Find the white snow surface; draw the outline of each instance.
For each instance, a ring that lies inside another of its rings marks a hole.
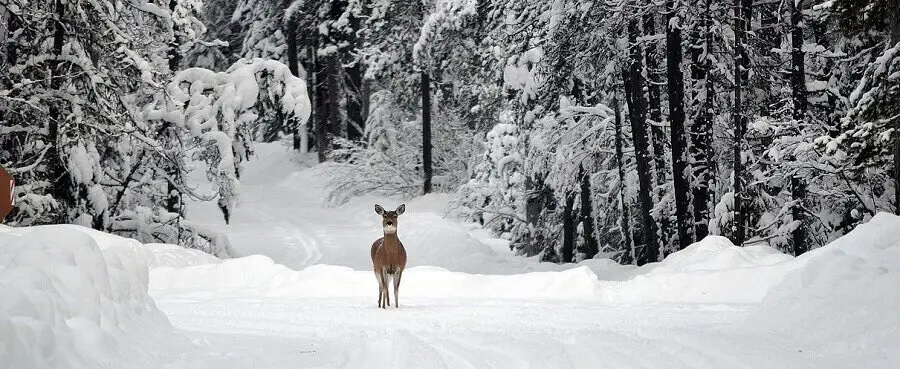
[[[0,368],[93,368],[120,367],[127,361],[129,368],[154,368],[190,349],[186,338],[176,333],[168,320],[148,294],[147,252],[139,242],[72,225],[59,225],[21,228],[0,227]]]
[[[224,260],[173,245],[139,243],[73,226],[0,228],[0,367],[237,368],[900,368],[900,289],[900,217],[880,213],[847,236],[795,259],[767,246],[737,247],[724,238],[711,236],[658,262],[635,268],[599,258],[569,265],[545,264],[511,255],[504,241],[453,220],[447,196],[432,195],[411,199],[360,198],[336,209],[322,206],[322,185],[329,174],[278,144],[260,145],[242,176],[242,199],[229,226],[206,204],[191,204],[189,218],[227,233],[240,256]],[[389,209],[405,202],[408,211],[399,218],[399,235],[409,251],[409,267],[401,280],[399,308],[377,309],[377,286],[369,263],[369,247],[381,230],[374,203]]]

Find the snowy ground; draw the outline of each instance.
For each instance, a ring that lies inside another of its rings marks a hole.
[[[882,213],[852,234],[796,259],[766,247],[737,248],[714,236],[656,263],[640,268],[619,266],[599,259],[568,266],[545,265],[510,255],[501,241],[445,218],[447,198],[436,196],[407,200],[407,213],[400,217],[399,234],[410,251],[410,268],[403,277],[399,309],[376,309],[377,288],[368,257],[369,245],[380,233],[374,202],[395,208],[399,199],[359,199],[336,209],[322,206],[322,168],[300,169],[304,164],[279,145],[263,145],[243,176],[243,202],[227,227],[214,207],[192,205],[190,217],[227,232],[239,257],[226,260],[170,245],[147,245],[74,227],[19,229],[0,228],[0,367],[305,368],[898,368],[900,360],[900,218]]]

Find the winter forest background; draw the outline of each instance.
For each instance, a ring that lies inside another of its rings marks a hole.
[[[900,212],[900,5],[893,0],[678,0],[438,0],[434,1],[212,0],[0,0],[0,164],[17,177],[17,210],[6,219],[12,225],[75,223],[149,242],[177,243],[223,255],[226,239],[184,218],[184,201],[216,201],[226,222],[239,207],[241,167],[253,157],[254,142],[292,140],[294,148],[333,166],[331,205],[368,193],[413,196],[433,191],[455,193],[458,213],[508,239],[519,253],[558,263],[605,256],[622,263],[651,263],[709,234],[726,235],[738,246],[764,243],[796,255],[834,240],[880,211]],[[201,171],[217,186],[212,189],[193,188],[187,178]]]

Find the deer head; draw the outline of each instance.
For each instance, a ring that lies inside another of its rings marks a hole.
[[[385,234],[395,234],[397,230],[398,222],[398,216],[405,212],[405,204],[401,204],[395,211],[385,211],[381,205],[375,204],[375,212],[382,216],[382,221],[383,229]]]

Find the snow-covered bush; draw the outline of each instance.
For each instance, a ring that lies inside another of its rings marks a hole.
[[[502,236],[509,237],[509,233],[524,216],[524,198],[525,184],[523,148],[518,127],[506,117],[486,134],[484,145],[485,149],[478,162],[471,171],[471,177],[459,190],[460,204],[471,221],[475,221]]]

